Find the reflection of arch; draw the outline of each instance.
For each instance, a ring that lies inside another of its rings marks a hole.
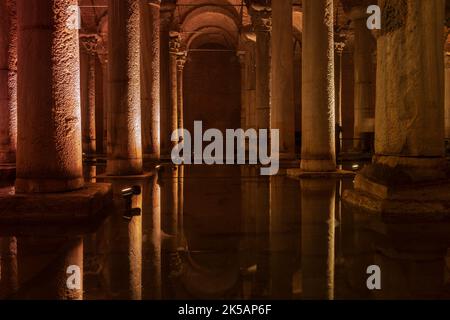
[[[235,48],[238,42],[239,26],[239,18],[237,14],[222,7],[206,5],[191,10],[185,17],[181,25],[182,39],[187,48],[193,48],[201,46],[208,43],[220,44],[228,48]]]

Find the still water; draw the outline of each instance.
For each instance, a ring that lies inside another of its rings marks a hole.
[[[294,180],[285,176],[261,177],[258,168],[249,166],[196,166],[178,167],[164,166],[146,177],[109,180],[95,176],[102,171],[102,167],[85,167],[86,181],[106,181],[114,184],[114,206],[102,223],[83,228],[57,227],[17,233],[0,229],[1,243],[0,298],[7,299],[232,299],[450,299],[450,225],[386,219],[378,215],[358,211],[344,205],[340,198],[343,191],[352,187],[352,179],[337,180],[313,179]],[[141,216],[123,218],[130,213],[120,191],[133,186],[141,186],[142,193],[132,198],[131,207],[142,209]],[[67,288],[67,266],[77,266],[82,270],[81,289],[72,291]],[[379,266],[381,273],[381,290],[370,291],[367,287],[367,268],[373,265]]]

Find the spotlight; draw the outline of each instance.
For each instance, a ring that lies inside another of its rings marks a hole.
[[[352,168],[354,171],[359,170],[360,166],[359,164],[354,164],[353,163]]]

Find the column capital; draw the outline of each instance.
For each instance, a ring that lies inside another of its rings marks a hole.
[[[176,31],[170,31],[169,38],[170,36],[169,43],[169,50],[171,54],[179,54],[181,47],[181,40],[180,33]]]
[[[241,66],[245,66],[246,61],[246,57],[247,53],[246,51],[238,51],[236,55],[237,55],[238,58],[241,65]]]
[[[80,34],[79,38],[80,40],[81,49],[87,54],[92,56],[97,54],[99,50],[100,44],[101,46],[102,41],[101,37],[97,34]]]
[[[335,48],[335,52],[339,55],[342,55],[344,50],[346,46],[346,43],[344,42],[335,42],[334,44]]]
[[[148,4],[148,5],[152,5],[160,7],[161,5],[161,0],[147,0]]]
[[[270,6],[261,5],[261,4],[252,3],[250,6],[249,11],[251,17],[253,28],[258,32],[270,32],[272,28],[272,10]]]

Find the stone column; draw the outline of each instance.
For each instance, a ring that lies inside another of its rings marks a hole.
[[[172,149],[177,145],[177,141],[171,141],[171,137],[173,132],[178,129],[178,68],[177,63],[180,47],[180,36],[178,32],[172,31],[170,34],[170,40],[169,44],[170,54],[170,70],[169,75],[170,97],[170,102],[167,116],[168,118],[168,123],[167,130],[165,136],[169,139],[170,143],[169,153],[170,155]]]
[[[343,127],[342,116],[342,67],[343,51],[345,47],[345,42],[335,42],[335,89],[336,87],[335,94],[336,98],[335,105],[335,118],[336,150],[337,155],[341,152],[342,148]]]
[[[184,72],[183,74],[185,64],[187,59],[187,53],[188,52],[184,51],[179,53],[177,57],[177,118],[178,128],[180,129],[184,129],[184,97],[183,82]]]
[[[160,155],[160,64],[160,10],[161,0],[141,0],[141,61],[142,65],[141,70],[142,126],[142,140],[144,157],[150,159],[159,159]]]
[[[76,0],[17,0],[19,37],[18,50],[18,136],[16,192],[21,193],[61,192],[74,190],[83,187],[81,142],[79,50],[78,30],[67,28],[67,7],[78,4]]]
[[[246,61],[246,52],[244,51],[240,51],[237,55],[239,60],[241,73],[241,128],[245,129],[246,128],[247,120],[248,101],[247,94],[247,75],[246,68],[247,70]]]
[[[109,51],[110,103],[108,127],[108,143],[111,149],[108,155],[107,170],[107,175],[134,175],[142,173],[142,145],[141,122],[140,56],[140,11],[139,0],[109,0]]]
[[[321,172],[336,171],[335,138],[335,108],[334,65],[334,55],[333,6],[333,0],[306,0],[303,2],[304,12],[303,26],[302,93],[302,154],[301,169],[305,171]]]
[[[280,138],[279,142],[280,152],[280,158],[290,160],[295,159],[295,117],[294,94],[294,62],[292,4],[292,0],[277,0],[272,2],[272,22],[273,24],[271,42],[272,52],[272,78],[271,115],[271,129],[280,129]]]
[[[82,121],[82,137],[83,151],[89,156],[93,156],[96,152],[96,74],[97,46],[100,40],[98,35],[80,35],[81,49],[80,63],[81,79],[81,99]]]
[[[450,139],[450,52],[446,52],[445,59],[445,125],[445,137],[446,139]]]
[[[353,23],[355,35],[354,42],[354,138],[354,149],[360,151],[369,152],[373,144],[375,113],[374,106],[375,102],[374,100],[373,65],[373,55],[376,49],[376,43],[371,31],[366,27],[368,15],[366,12],[367,6],[359,6],[351,9],[350,14]]]
[[[174,4],[164,3],[161,6],[160,44],[160,69],[161,71],[160,76],[161,86],[160,97],[161,101],[160,112],[161,121],[160,130],[161,148],[160,146],[161,154],[161,158],[166,159],[170,159],[171,151],[171,136],[167,135],[170,130],[169,122],[170,96],[170,54],[169,50],[170,42],[170,28],[172,21],[175,8]]]
[[[444,76],[443,42],[437,39],[443,39],[444,0],[424,1],[392,2],[384,0],[381,4],[386,22],[378,38],[377,71],[377,96],[376,139],[374,163],[393,168],[398,172],[402,169],[409,173],[410,179],[417,180],[443,178],[444,154]]]
[[[270,113],[271,91],[271,19],[271,8],[262,6],[252,5],[250,9],[251,16],[256,35],[256,97],[257,127],[256,129],[270,129]]]
[[[16,158],[17,138],[17,25],[16,4],[16,0],[0,0],[0,12],[3,12],[0,16],[0,163],[14,163]]]
[[[106,155],[110,153],[110,148],[108,145],[108,136],[107,131],[108,126],[109,104],[109,76],[108,55],[107,50],[101,54],[99,54],[99,59],[101,64],[102,72],[103,97],[103,151]]]

